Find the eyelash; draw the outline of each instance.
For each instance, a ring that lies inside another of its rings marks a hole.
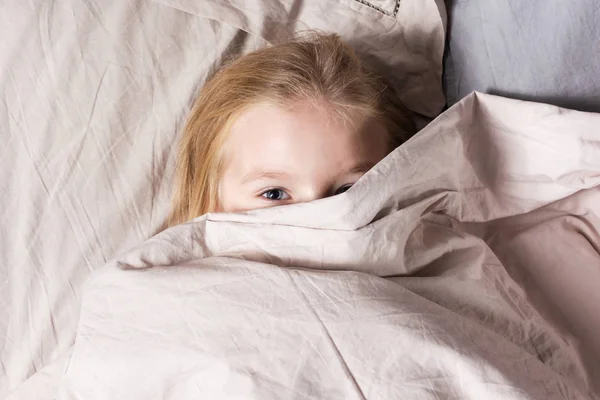
[[[266,194],[270,192],[277,191],[283,192],[283,193],[289,197],[292,197],[287,194],[286,190],[282,188],[272,188],[265,190],[259,194],[259,195],[269,201],[277,201],[288,200],[286,199],[278,199],[276,200],[267,198],[265,195]]]
[[[339,194],[344,193],[351,188],[354,184],[346,184],[344,185],[343,185],[337,189],[334,195],[335,195]],[[344,189],[345,188],[347,189],[342,192],[339,191],[342,189]]]
[[[260,193],[260,196],[270,201],[278,201],[289,200],[287,199],[270,199],[265,196],[267,193],[277,191],[283,192],[286,195],[291,198],[284,188],[270,188]],[[345,192],[350,189],[353,185],[354,184],[346,184],[337,189],[334,195],[337,195]],[[340,192],[340,190],[344,189],[345,188],[346,189]]]

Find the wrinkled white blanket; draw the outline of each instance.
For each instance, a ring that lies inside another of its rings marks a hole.
[[[600,116],[475,93],[442,115],[417,136],[383,160],[346,194],[310,203],[256,211],[245,214],[210,214],[163,232],[93,274],[84,289],[82,309],[74,349],[61,374],[60,399],[442,399],[595,399],[599,392],[600,328],[600,255]]]

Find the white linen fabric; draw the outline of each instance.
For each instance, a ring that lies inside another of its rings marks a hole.
[[[239,214],[210,214],[164,231],[93,274],[85,288],[75,344],[60,385],[60,399],[156,399],[162,398],[261,399],[315,398],[340,399],[582,399],[599,398],[600,294],[597,289],[600,275],[600,116],[475,93],[456,105],[371,170],[347,193],[318,201]]]
[[[432,118],[442,109],[441,70],[445,23],[444,5],[438,0],[358,0],[218,0],[30,1],[10,0],[0,3],[0,176],[0,353],[0,399],[22,387],[38,387],[38,394],[52,397],[53,380],[47,380],[73,344],[79,314],[82,284],[93,270],[156,233],[164,221],[169,203],[177,137],[192,101],[208,74],[226,57],[287,39],[293,32],[312,28],[338,32],[370,57],[380,59],[382,69],[395,80],[406,104],[421,115]]]

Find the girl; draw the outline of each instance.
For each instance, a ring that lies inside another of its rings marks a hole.
[[[350,47],[334,34],[313,34],[307,37],[262,49],[238,58],[217,72],[204,86],[192,109],[182,140],[176,172],[176,192],[168,224],[172,226],[210,212],[234,212],[314,200],[345,192],[368,170],[414,133],[415,127],[408,112],[382,77],[368,70]]]

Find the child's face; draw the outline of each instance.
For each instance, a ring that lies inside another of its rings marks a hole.
[[[247,109],[232,125],[225,158],[223,175],[219,188],[220,212],[234,212],[302,202],[307,202],[341,193],[347,190],[366,172],[388,154],[391,149],[389,136],[384,126],[377,120],[357,116],[350,124],[331,117],[325,104],[321,109],[301,102],[290,110],[263,103]]]

